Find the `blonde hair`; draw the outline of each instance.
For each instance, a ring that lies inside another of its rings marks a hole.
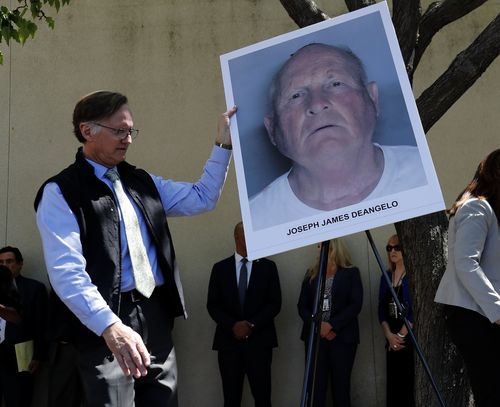
[[[346,246],[339,238],[330,240],[329,250],[328,255],[328,264],[334,264],[339,267],[348,268],[353,266],[350,254]],[[319,271],[320,256],[319,253],[315,262],[307,271],[305,278],[311,280],[311,281],[317,276]]]
[[[391,271],[394,272],[396,268],[396,264],[395,263],[391,261],[390,254],[392,253],[388,252],[387,253],[388,263],[389,263]],[[392,242],[390,241],[397,240],[397,244],[401,245],[400,244],[400,241],[398,236],[399,235],[395,234],[391,236],[390,237],[387,242],[388,246]]]

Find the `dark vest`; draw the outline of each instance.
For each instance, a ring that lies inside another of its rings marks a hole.
[[[35,201],[35,211],[41,199],[45,185],[50,182],[57,183],[68,205],[73,212],[79,225],[83,255],[87,263],[86,271],[112,310],[119,315],[120,301],[121,269],[119,215],[117,205],[113,194],[109,187],[94,175],[94,169],[85,159],[80,148],[74,163],[44,183],[38,192]],[[184,308],[175,282],[173,270],[175,255],[164,209],[157,188],[148,173],[123,161],[117,166],[121,181],[125,189],[137,205],[141,212],[155,247],[159,265],[165,280],[164,284],[161,288],[167,313],[172,318],[184,314]],[[51,323],[50,327],[52,335],[57,339],[71,340],[75,338],[89,340],[89,334],[98,337],[81,324],[52,290],[50,298]]]

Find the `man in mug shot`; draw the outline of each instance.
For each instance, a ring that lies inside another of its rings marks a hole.
[[[329,45],[316,43],[305,46],[292,55],[275,76],[271,89],[271,111],[265,116],[264,123],[270,140],[277,150],[292,161],[291,168],[250,199],[250,209],[253,225],[256,230],[334,210],[424,185],[427,181],[417,147],[403,145],[387,146],[374,143],[373,138],[379,112],[379,92],[376,82],[369,82],[361,60],[349,50]]]

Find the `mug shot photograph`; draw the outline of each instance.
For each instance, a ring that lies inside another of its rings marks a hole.
[[[385,2],[355,12],[305,28],[221,56],[227,103],[239,105],[238,116],[234,122],[235,162],[242,215],[246,227],[249,252],[258,256],[271,254],[435,211],[444,207],[438,182]]]

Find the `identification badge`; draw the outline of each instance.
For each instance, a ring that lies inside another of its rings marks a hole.
[[[324,298],[323,302],[322,311],[325,312],[330,311],[331,306],[330,303],[330,298]]]
[[[390,302],[389,305],[389,315],[394,318],[398,318],[398,310],[397,306],[395,302]]]

